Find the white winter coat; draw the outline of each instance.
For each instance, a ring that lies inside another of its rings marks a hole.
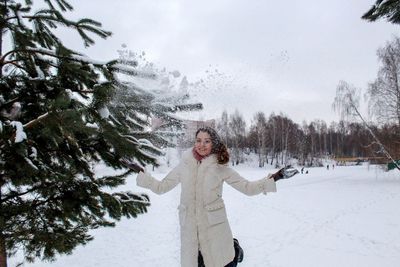
[[[256,181],[248,181],[226,165],[217,164],[216,155],[211,155],[199,162],[194,158],[191,150],[185,152],[179,165],[172,170],[162,181],[158,181],[147,173],[139,173],[137,180],[138,185],[149,189],[158,194],[162,194],[171,190],[181,182],[181,195],[179,208],[179,216],[181,231],[181,267],[198,267],[198,251],[201,251],[204,261],[206,267],[222,267],[232,261],[234,257],[233,236],[228,222],[224,203],[222,198],[223,184],[225,182],[246,195],[253,195],[270,192],[276,192],[276,186],[274,180],[267,177]]]

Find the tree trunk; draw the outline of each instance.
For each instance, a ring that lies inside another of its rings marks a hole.
[[[4,28],[0,27],[0,57],[2,57],[3,56],[2,51],[3,34],[3,29]],[[3,66],[3,62],[0,62],[0,77],[2,77]]]
[[[0,57],[4,56],[3,55],[2,50],[3,50],[2,47],[3,38],[4,24],[0,25]],[[7,1],[4,1],[4,10],[0,10],[0,15],[4,18],[1,20],[6,19],[7,5]],[[2,77],[3,62],[0,62],[0,77]]]
[[[0,230],[0,267],[7,267],[7,257],[6,250],[5,239],[1,228]],[[2,201],[3,198],[2,193],[2,188],[4,185],[5,184],[3,175],[0,175],[0,201]],[[3,202],[0,202],[0,209],[1,211],[3,207],[1,207],[2,203]]]
[[[7,257],[6,253],[5,240],[2,234],[0,234],[0,267],[7,267]]]

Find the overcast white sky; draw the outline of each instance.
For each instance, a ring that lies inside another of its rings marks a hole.
[[[297,0],[287,1],[265,0],[204,0],[200,1],[168,0],[98,0],[94,1],[70,0],[75,8],[72,17],[89,17],[102,22],[104,28],[113,32],[113,36],[105,41],[99,40],[95,46],[85,51],[75,44],[79,38],[75,35],[68,36],[67,42],[94,59],[109,59],[118,57],[117,51],[123,43],[130,49],[138,52],[145,51],[147,59],[172,71],[178,70],[192,82],[205,79],[211,90],[202,90],[196,93],[196,98],[204,103],[204,111],[191,114],[193,119],[207,119],[219,116],[225,108],[231,114],[237,107],[249,122],[255,112],[262,111],[267,114],[283,112],[295,121],[300,123],[304,120],[322,119],[328,122],[339,119],[331,108],[338,82],[344,80],[364,89],[369,82],[375,79],[378,67],[376,51],[395,35],[400,28],[385,21],[369,23],[359,18],[374,4],[375,0]],[[222,74],[216,78],[208,77],[206,71],[214,73],[216,68]]]

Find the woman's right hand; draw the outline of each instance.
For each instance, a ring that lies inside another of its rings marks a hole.
[[[144,169],[138,164],[136,162],[130,161],[126,159],[122,159],[120,160],[122,164],[123,164],[130,169],[137,173],[142,172],[144,172]]]

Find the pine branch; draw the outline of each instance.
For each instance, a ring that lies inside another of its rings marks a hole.
[[[18,198],[19,197],[33,192],[38,190],[39,189],[48,188],[56,183],[51,183],[47,182],[36,186],[34,186],[30,189],[26,191],[22,192],[12,191],[10,191],[11,194],[1,199],[0,200],[0,205],[14,198]]]
[[[57,24],[70,28],[77,30],[84,42],[85,46],[89,46],[94,44],[94,40],[88,36],[85,32],[86,31],[90,32],[104,39],[112,35],[111,31],[106,31],[101,29],[102,24],[94,20],[89,19],[85,18],[80,20],[76,22],[66,19],[59,10],[51,9],[45,9],[37,12],[33,15],[16,16],[8,17],[6,21],[17,19],[19,24],[22,24],[19,20],[20,18],[27,19],[35,23],[38,34],[45,32],[49,35],[51,35],[53,39],[58,40],[58,38],[49,30],[47,28],[44,23],[48,24],[52,28],[57,28]]]
[[[49,112],[46,113],[27,123],[22,126],[27,129],[31,128],[38,123],[41,122],[41,121],[49,116]]]
[[[397,0],[377,0],[376,3],[360,18],[367,20],[371,22],[373,22],[381,18],[385,18],[390,22],[395,24],[399,24],[400,22],[400,8],[399,1]]]
[[[63,0],[56,0],[57,3],[61,10],[65,12],[66,11],[72,11],[73,9],[73,8],[67,1]],[[49,6],[51,9],[55,9],[54,5],[53,5],[51,0],[44,0]]]
[[[0,65],[2,65],[6,58],[8,56],[14,53],[16,53],[16,50],[11,50],[9,51],[3,55],[1,56],[0,61]]]

